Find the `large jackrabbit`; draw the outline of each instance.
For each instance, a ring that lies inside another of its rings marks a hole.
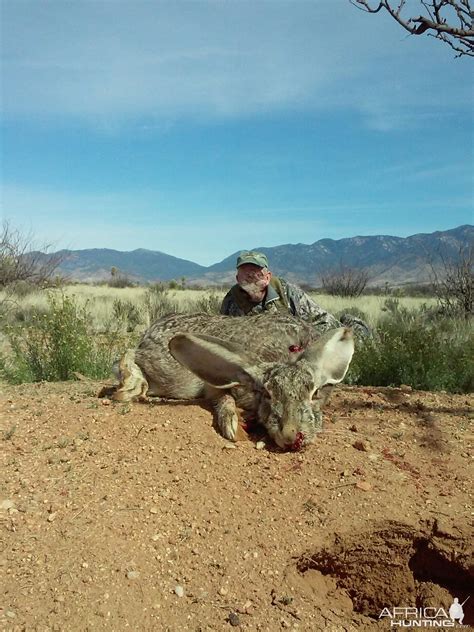
[[[218,428],[224,437],[235,441],[238,424],[237,406],[254,414],[280,448],[296,450],[312,442],[317,432],[321,430],[321,388],[341,382],[351,361],[354,348],[352,330],[345,328],[332,329],[319,337],[309,323],[286,314],[264,314],[245,318],[200,314],[179,314],[162,317],[145,332],[137,349],[128,351],[115,367],[120,383],[111,397],[116,400],[125,401],[151,395],[174,399],[190,399],[205,397],[214,401]]]

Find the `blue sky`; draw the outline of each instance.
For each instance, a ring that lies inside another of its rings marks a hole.
[[[452,49],[430,37],[410,37],[386,14],[367,15],[345,0],[161,1],[120,0],[62,2],[2,0],[2,217],[34,235],[38,243],[50,243],[56,248],[154,249],[208,266],[240,249],[375,234],[406,235],[442,230],[473,222],[473,59],[455,59]]]

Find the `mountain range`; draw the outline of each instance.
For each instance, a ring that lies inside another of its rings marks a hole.
[[[322,239],[310,244],[288,244],[272,247],[266,247],[255,244],[248,249],[264,252],[267,256],[273,273],[292,281],[316,287],[320,284],[322,274],[328,273],[343,266],[366,271],[369,276],[369,285],[381,286],[387,283],[398,286],[411,283],[425,283],[430,281],[433,266],[437,266],[457,255],[461,249],[471,246],[474,242],[474,225],[464,225],[449,230],[417,234],[404,238],[384,235],[370,236],[359,236],[337,240]],[[239,252],[234,252],[221,261],[207,267],[157,251],[142,249],[125,252],[108,249],[58,250],[62,262],[58,271],[72,280],[88,282],[96,282],[110,279],[112,270],[137,282],[153,282],[185,279],[188,285],[223,285],[232,283],[235,277],[235,263]]]

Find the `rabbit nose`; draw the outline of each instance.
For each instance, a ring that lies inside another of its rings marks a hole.
[[[302,449],[304,442],[304,437],[305,439],[304,433],[300,432],[298,432],[295,437],[294,441],[291,443],[286,445],[286,448],[291,451],[299,451]]]

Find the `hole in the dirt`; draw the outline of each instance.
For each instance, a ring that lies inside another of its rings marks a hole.
[[[472,594],[464,606],[464,624],[474,624],[474,587],[472,573],[468,568],[465,556],[458,557],[459,550],[469,550],[469,543],[465,540],[432,538],[429,533],[421,533],[406,525],[389,521],[372,532],[336,536],[332,547],[318,551],[310,556],[303,556],[296,565],[302,575],[311,570],[315,570],[334,579],[339,589],[343,589],[350,596],[355,612],[378,620],[384,608],[404,607],[429,608],[443,608],[447,614],[455,596],[461,604]]]
[[[428,539],[422,539],[414,542],[415,551],[409,561],[409,567],[412,572],[415,579],[419,581],[435,581],[449,590],[454,590],[461,591],[465,589],[470,580],[468,573],[446,559],[436,550]]]

